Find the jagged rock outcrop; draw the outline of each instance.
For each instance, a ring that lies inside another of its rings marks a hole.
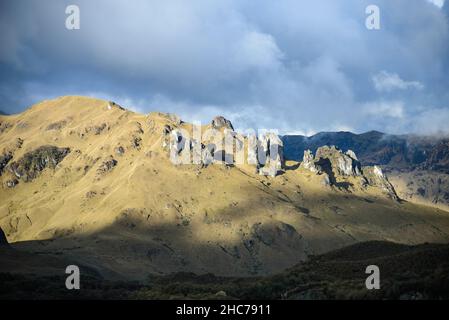
[[[16,162],[11,163],[8,167],[9,171],[14,174],[18,178],[24,180],[25,182],[30,181],[37,177],[39,173],[48,167],[54,169],[70,152],[70,148],[61,148],[54,146],[49,145],[45,145],[38,148],[32,151],[28,152],[21,158]]]
[[[232,123],[228,120],[222,116],[217,116],[212,120],[211,124],[214,129],[218,129],[225,128],[232,130],[234,130]]]
[[[316,160],[323,159],[329,159],[333,170],[335,174],[345,176],[361,176],[361,165],[353,151],[349,150],[344,154],[341,150],[334,146],[323,146],[319,148],[318,147],[315,157]]]
[[[305,150],[304,153],[303,160],[300,166],[314,173],[318,173],[318,169],[315,164],[314,157],[311,151],[309,150]]]
[[[368,182],[368,184],[372,186],[376,186],[382,189],[386,193],[393,199],[395,200],[399,200],[399,198],[394,188],[387,178],[383,173],[380,167],[376,166],[370,166],[368,167],[364,167],[363,170],[364,176]]]
[[[334,146],[323,146],[318,148],[314,158],[310,150],[304,151],[303,161],[300,166],[305,169],[322,176],[321,184],[328,186],[338,186],[347,187],[352,184],[346,180],[351,177],[359,179],[359,184],[364,187],[369,186],[379,187],[389,196],[395,200],[399,200],[394,188],[383,173],[380,167],[376,166],[372,167],[362,167],[355,154],[351,149],[344,153]]]
[[[255,135],[244,136],[233,131],[233,127],[230,121],[222,117],[215,117],[212,121],[212,131],[208,131],[199,141],[190,138],[189,134],[182,129],[169,125],[165,125],[162,130],[162,147],[169,152],[172,162],[176,164],[184,163],[187,164],[200,164],[206,166],[212,163],[216,163],[229,165],[242,164],[244,163],[255,166],[258,174],[262,175],[274,177],[283,169],[284,162],[283,149],[283,143],[279,136],[274,133],[270,132],[263,134],[259,138]],[[224,128],[222,131],[217,130]],[[244,149],[246,145],[247,150]]]

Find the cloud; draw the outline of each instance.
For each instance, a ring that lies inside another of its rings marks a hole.
[[[427,135],[445,135],[449,134],[448,124],[449,116],[449,109],[445,108],[424,108],[418,112],[417,116],[410,119],[408,125],[410,131],[418,134]]]
[[[381,30],[369,31],[365,26],[365,8],[372,0],[331,0],[309,1],[281,0],[240,1],[234,0],[153,1],[135,0],[131,4],[125,0],[21,1],[5,0],[0,3],[0,109],[10,112],[17,112],[42,99],[71,94],[95,94],[142,112],[158,110],[178,113],[187,120],[210,121],[211,117],[221,114],[231,119],[237,128],[261,127],[278,129],[282,132],[312,132],[349,128],[357,132],[375,129],[403,132],[417,129],[418,117],[423,115],[422,106],[438,111],[441,117],[448,117],[442,110],[449,109],[449,33],[447,4],[440,9],[424,0],[414,1],[412,5],[409,0],[377,0],[381,13]],[[70,4],[79,5],[81,15],[81,30],[65,30],[65,7]]]
[[[377,91],[384,91],[389,92],[395,90],[406,90],[411,88],[420,90],[424,88],[423,84],[417,81],[405,81],[399,77],[399,75],[395,73],[389,73],[386,71],[381,71],[372,78],[375,87]]]
[[[429,2],[433,4],[439,8],[442,8],[444,6],[445,2],[445,0],[426,0]]]
[[[378,102],[370,102],[363,105],[363,110],[368,116],[377,117],[384,118],[382,117],[394,118],[399,119],[404,118],[404,103],[401,101],[380,101]]]

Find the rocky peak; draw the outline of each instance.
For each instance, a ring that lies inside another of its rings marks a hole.
[[[234,130],[232,123],[228,120],[222,116],[215,116],[211,122],[212,127],[215,129],[228,128],[226,129]]]
[[[318,148],[315,156],[315,160],[319,161],[321,159],[329,159],[332,169],[336,175],[349,176],[361,176],[361,165],[353,151],[349,149],[345,154],[341,150],[334,146],[323,146]]]
[[[347,179],[351,177],[359,179],[360,185],[365,187],[370,186],[379,187],[394,200],[399,200],[394,188],[383,173],[380,167],[376,166],[370,167],[362,167],[355,154],[351,149],[344,153],[335,146],[323,146],[318,148],[314,158],[310,150],[304,150],[303,160],[300,166],[305,169],[312,172],[323,176],[322,181],[323,185],[348,186]]]

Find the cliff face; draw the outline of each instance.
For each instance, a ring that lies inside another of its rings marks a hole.
[[[39,103],[20,115],[0,116],[0,148],[2,171],[0,178],[0,226],[15,249],[51,256],[57,253],[62,258],[95,268],[105,277],[144,279],[149,273],[156,274],[184,271],[222,275],[259,275],[277,272],[306,259],[308,255],[320,253],[362,241],[373,240],[387,240],[405,243],[449,242],[449,213],[437,209],[394,200],[385,190],[380,173],[366,171],[363,161],[353,152],[340,152],[328,147],[321,150],[317,159],[309,154],[318,170],[313,172],[296,161],[284,161],[282,143],[276,135],[269,134],[258,137],[245,136],[234,131],[230,121],[219,117],[201,128],[203,133],[212,128],[223,134],[195,137],[193,126],[174,115],[156,112],[145,115],[133,113],[111,102],[81,97],[64,97]],[[333,173],[335,180],[323,184],[323,175],[317,172]],[[221,141],[227,137],[233,142],[230,150],[221,147]],[[173,154],[177,160],[188,159],[187,163],[172,161]],[[324,163],[319,159],[329,159],[330,167]]]

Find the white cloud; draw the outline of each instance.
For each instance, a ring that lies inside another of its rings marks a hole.
[[[442,8],[444,6],[445,2],[445,0],[426,0],[429,2],[433,4],[439,8]]]
[[[417,112],[416,116],[408,120],[407,126],[406,130],[401,131],[407,131],[419,134],[430,135],[445,134],[449,134],[449,129],[448,125],[449,121],[449,109],[445,108],[424,108],[419,112]]]
[[[319,132],[317,132],[312,130],[311,131],[295,130],[293,131],[287,131],[282,134],[287,135],[300,135],[309,137],[314,135]]]
[[[373,116],[377,118],[394,118],[399,119],[404,118],[405,113],[404,110],[404,103],[401,101],[379,101],[377,102],[370,102],[363,105],[362,108],[363,113],[369,116]]]
[[[234,60],[237,66],[241,66],[243,70],[246,68],[274,68],[279,66],[280,61],[283,57],[283,54],[278,47],[274,38],[270,35],[254,31],[251,31],[243,35],[235,49]]]
[[[417,81],[406,81],[400,78],[400,76],[396,73],[390,73],[386,71],[382,71],[372,77],[374,84],[376,90],[381,92],[383,91],[388,92],[396,90],[406,90],[412,88],[420,90],[424,88],[423,84]]]

